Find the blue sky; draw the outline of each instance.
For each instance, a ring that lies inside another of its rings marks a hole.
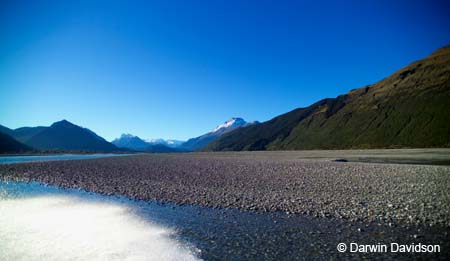
[[[227,1],[122,1],[0,1],[0,124],[13,128],[24,126],[50,125],[54,121],[64,119],[89,128],[110,141],[122,133],[131,133],[144,138],[166,138],[185,139],[203,134],[229,118],[238,116],[250,121],[255,120],[264,121],[295,108],[307,106],[322,98],[333,97],[378,81],[411,62],[425,57],[438,48],[450,43],[450,8],[445,1]]]

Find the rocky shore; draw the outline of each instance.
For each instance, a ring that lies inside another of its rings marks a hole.
[[[84,160],[41,162],[0,165],[1,180],[37,181],[64,187],[78,188],[109,195],[125,195],[135,199],[152,200],[182,204],[192,204],[209,207],[232,208],[247,210],[306,214],[321,217],[343,218],[354,221],[376,221],[391,225],[418,225],[450,227],[450,166],[382,164],[347,162],[336,162],[326,158],[305,159],[300,157],[294,152],[256,152],[238,153],[155,154]]]

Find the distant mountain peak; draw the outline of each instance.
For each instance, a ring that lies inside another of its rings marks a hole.
[[[65,119],[63,119],[63,120],[55,122],[51,125],[51,127],[64,126],[76,126],[76,125],[70,122]]]
[[[112,141],[112,145],[113,144],[120,148],[124,148],[131,149],[136,151],[155,152],[174,152],[179,151],[175,148],[180,145],[181,145],[182,141],[178,141],[174,140],[167,141],[162,139],[144,140],[135,135],[129,134],[124,133],[118,138]]]
[[[49,127],[25,128],[17,129],[17,132],[26,132],[22,135],[26,140],[25,144],[40,150],[80,151],[99,151],[106,152],[117,151],[119,148],[108,142],[91,130],[74,124],[64,119],[54,123]]]
[[[145,141],[143,140],[137,136],[134,135],[129,133],[124,133],[122,134],[121,134],[120,138],[116,138],[115,141],[122,140],[138,140]]]
[[[118,138],[112,141],[112,145],[113,144],[120,148],[126,148],[136,150],[142,150],[148,147],[150,145],[149,144],[137,136],[128,133],[124,133]]]
[[[247,124],[247,122],[243,119],[239,117],[234,117],[219,125],[214,129],[212,131],[213,133],[218,131],[222,129],[225,129],[233,127],[233,128],[243,126]]]
[[[153,144],[163,143],[164,141],[164,139],[158,138],[155,138],[151,139],[146,139],[145,141],[149,143],[155,143]]]
[[[55,124],[72,124],[72,123],[65,119],[63,119],[61,120],[54,123]]]
[[[158,138],[156,139],[150,139],[144,140],[147,142],[152,145],[164,145],[171,148],[175,148],[178,147],[186,141],[184,141],[171,139],[165,140],[167,139]]]
[[[183,149],[193,151],[201,149],[210,143],[214,141],[223,135],[239,128],[244,127],[257,123],[256,121],[251,123],[247,122],[242,118],[238,117],[234,117],[219,125],[214,129],[212,131],[198,137],[192,138],[187,141],[181,146]]]
[[[121,134],[120,138],[136,138],[137,136],[127,133],[122,133],[124,134]]]

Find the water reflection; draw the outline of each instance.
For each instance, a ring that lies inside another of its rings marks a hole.
[[[83,197],[79,195],[55,193],[50,187],[49,192],[35,184],[28,187],[29,191],[25,191],[24,184],[4,183],[0,185],[0,257],[4,260],[196,260],[195,250],[176,240],[172,229],[144,219],[134,214],[130,206],[92,196]]]

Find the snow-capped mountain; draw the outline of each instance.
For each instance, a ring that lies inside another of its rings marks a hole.
[[[171,139],[150,139],[144,140],[136,136],[129,134],[122,134],[120,138],[113,140],[112,143],[118,147],[122,148],[126,148],[138,151],[149,151],[151,146],[152,147],[158,148],[162,146],[175,151],[193,151],[198,150],[202,148],[211,142],[215,141],[218,138],[224,134],[232,131],[238,128],[244,127],[249,125],[259,123],[257,122],[247,122],[243,119],[238,117],[234,117],[219,125],[211,131],[203,135],[199,136],[195,138],[192,138],[185,142],[183,141]]]
[[[159,139],[147,139],[146,142],[152,145],[157,145],[159,144],[167,146],[167,147],[176,148],[183,144],[186,141],[175,140],[169,139],[171,140]]]
[[[214,141],[224,134],[232,131],[238,128],[244,127],[258,122],[253,122],[251,123],[247,122],[243,119],[238,117],[234,117],[223,123],[219,125],[210,132],[195,138],[191,138],[180,146],[180,148],[187,150],[193,151],[201,149],[210,143]]]
[[[248,124],[244,119],[240,118],[232,118],[222,124],[218,125],[215,129],[212,130],[212,133],[222,132],[223,133],[227,132],[240,127],[245,126]]]
[[[118,147],[123,148],[129,149],[137,151],[148,152],[177,152],[181,151],[176,148],[175,146],[182,143],[182,141],[172,140],[167,140],[157,139],[146,141],[138,137],[131,134],[122,134],[120,138],[113,140],[112,143]]]

